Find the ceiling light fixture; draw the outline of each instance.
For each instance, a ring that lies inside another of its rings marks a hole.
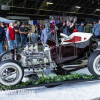
[[[96,11],[100,11],[100,9],[96,9]]]
[[[80,8],[82,7],[79,6],[74,6],[79,9]]]
[[[95,2],[92,0],[92,4],[93,3]]]
[[[47,2],[47,4],[54,4],[51,2]]]

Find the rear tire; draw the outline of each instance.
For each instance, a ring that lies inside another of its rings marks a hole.
[[[88,60],[88,64],[87,65],[90,72],[92,74],[96,76],[100,76],[100,51],[97,51],[92,54],[91,55]]]
[[[11,59],[10,56],[10,51],[8,50],[5,51],[0,54],[0,62]]]
[[[8,86],[12,86],[18,84],[20,82],[21,82],[22,79],[24,74],[24,70],[21,64],[18,62],[14,60],[7,60],[0,63],[0,83],[3,85]]]

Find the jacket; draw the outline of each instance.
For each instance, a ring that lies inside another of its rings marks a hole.
[[[78,32],[84,32],[84,26],[82,25],[81,24],[78,28]]]
[[[13,30],[10,26],[7,30],[6,36],[8,41],[11,40],[15,40],[14,28]]]
[[[2,27],[0,27],[0,43],[3,42],[4,42],[6,34],[4,28]]]
[[[94,33],[96,36],[100,36],[100,24],[99,23],[95,25],[94,28]]]
[[[86,25],[85,30],[86,33],[91,33],[92,29],[91,31],[91,26],[90,25]]]

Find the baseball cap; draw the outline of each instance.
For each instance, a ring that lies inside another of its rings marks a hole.
[[[22,25],[25,25],[25,23],[22,23]]]
[[[84,24],[84,22],[81,22],[81,24]]]

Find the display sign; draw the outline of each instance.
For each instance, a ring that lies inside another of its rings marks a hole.
[[[8,5],[1,5],[1,10],[10,10],[10,6]]]

